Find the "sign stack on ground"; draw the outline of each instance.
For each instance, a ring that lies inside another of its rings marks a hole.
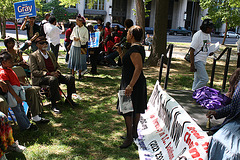
[[[207,134],[200,128],[180,105],[170,96],[163,90],[157,81],[152,94],[149,100],[148,104],[148,108],[145,114],[142,114],[140,120],[138,127],[139,138],[134,142],[138,145],[140,160],[173,160],[178,159],[187,160],[191,159],[198,160],[207,160],[207,151],[209,143],[209,138]]]

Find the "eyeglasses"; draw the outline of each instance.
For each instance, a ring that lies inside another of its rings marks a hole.
[[[39,42],[39,44],[43,45],[44,44],[48,44],[48,42],[46,41],[42,41],[44,42]]]

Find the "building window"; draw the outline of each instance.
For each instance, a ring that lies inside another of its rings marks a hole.
[[[85,8],[87,9],[100,10],[104,10],[104,1],[106,0],[96,0],[94,3],[93,0],[85,0]],[[92,3],[93,3],[93,5],[89,4]]]

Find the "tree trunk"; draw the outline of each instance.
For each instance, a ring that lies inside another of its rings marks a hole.
[[[169,0],[156,0],[156,7],[155,20],[153,38],[152,51],[146,63],[146,65],[154,66],[158,65],[158,63],[162,54],[164,54],[165,59],[166,61],[166,55],[167,37],[167,32],[168,16]]]
[[[143,30],[143,40],[145,40],[145,8],[143,0],[137,0],[136,3],[136,25],[139,25]]]
[[[223,46],[225,44],[225,40],[227,35],[227,28],[228,30],[227,24],[228,26],[227,19],[226,22],[225,33],[222,44]]]
[[[2,24],[3,24],[1,32],[1,38],[4,39],[6,38],[6,19],[4,15],[2,18]]]

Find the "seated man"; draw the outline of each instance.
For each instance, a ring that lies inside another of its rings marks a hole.
[[[57,108],[56,101],[60,99],[60,96],[58,88],[59,88],[59,83],[62,83],[67,85],[67,96],[66,103],[71,103],[74,107],[74,105],[78,105],[72,100],[72,93],[76,92],[75,85],[75,79],[73,76],[67,75],[62,75],[58,68],[60,68],[53,53],[47,51],[48,46],[48,42],[47,42],[45,37],[41,36],[36,39],[36,45],[37,43],[38,50],[31,54],[30,53],[29,59],[30,71],[31,69],[32,84],[35,85],[41,86],[42,85],[46,85],[50,86],[50,98],[52,106],[52,110],[56,113],[60,113],[60,110]]]

